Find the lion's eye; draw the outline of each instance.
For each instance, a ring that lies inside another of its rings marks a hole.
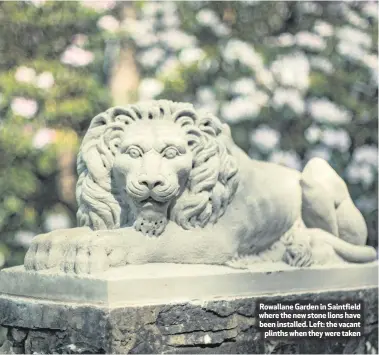
[[[138,148],[132,147],[127,150],[127,154],[131,157],[136,159],[137,158],[141,157],[142,155],[142,153]]]
[[[165,149],[163,153],[163,156],[166,158],[171,159],[176,157],[179,153],[177,149],[173,147],[168,147],[170,148]]]

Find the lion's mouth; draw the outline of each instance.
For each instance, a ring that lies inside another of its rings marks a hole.
[[[155,198],[149,197],[145,199],[139,201],[139,204],[144,205],[150,205],[163,206],[167,205],[168,201],[163,201],[163,202],[153,199]]]

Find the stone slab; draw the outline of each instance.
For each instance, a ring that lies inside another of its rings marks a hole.
[[[68,353],[99,354],[103,353],[166,354],[270,354],[282,353],[293,354],[370,354],[377,353],[378,345],[378,291],[376,287],[357,289],[352,284],[352,289],[336,291],[308,292],[294,292],[272,295],[262,295],[201,300],[168,304],[110,307],[40,300],[4,295],[0,295],[0,325],[8,329],[7,339],[0,347],[0,353],[35,353],[39,354]],[[364,305],[364,324],[362,337],[324,340],[293,339],[271,340],[263,339],[257,325],[257,305],[259,301],[272,302],[295,301],[312,302],[327,302],[363,301]]]
[[[174,354],[195,353],[248,353],[252,354],[273,353],[373,353],[378,347],[378,263],[359,265],[345,265],[332,268],[322,268],[296,269],[280,266],[278,271],[273,270],[273,265],[260,265],[259,269],[238,270],[220,266],[156,264],[123,267],[92,276],[69,275],[53,272],[26,272],[21,266],[0,271],[0,327],[7,329],[7,336],[0,344],[0,353],[160,353]],[[261,301],[269,302],[298,301],[325,302],[364,301],[363,336],[359,338],[333,339],[324,341],[297,339],[275,340],[263,339],[257,325],[257,304]]]
[[[80,275],[60,273],[55,271],[47,271],[37,272],[25,271],[23,265],[6,269],[0,272],[0,294],[56,301],[96,304],[114,307],[122,305],[155,304],[162,304],[176,302],[184,302],[199,299],[210,299],[220,297],[233,297],[293,293],[305,291],[310,292],[315,292],[356,288],[377,287],[378,283],[378,264],[376,262],[367,264],[345,264],[327,268],[323,267],[296,269],[284,265],[263,264],[257,269],[251,268],[247,270],[233,269],[225,266],[205,265],[159,264],[133,265],[112,269],[96,275]]]

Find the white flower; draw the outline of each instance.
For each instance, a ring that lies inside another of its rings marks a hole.
[[[254,80],[248,77],[243,77],[231,84],[231,92],[238,95],[249,95],[253,94],[256,90],[256,88]]]
[[[378,19],[378,2],[365,2],[362,7],[362,11],[366,16],[371,17]]]
[[[358,163],[366,163],[373,166],[373,167],[377,167],[378,165],[378,149],[376,146],[368,145],[364,145],[355,149],[355,150],[353,154],[353,160]]]
[[[49,89],[53,86],[55,82],[53,74],[50,72],[44,72],[38,76],[36,86],[42,89]]]
[[[127,31],[129,35],[135,42],[139,47],[151,47],[155,45],[159,42],[158,36],[154,33],[152,21],[144,20],[135,20],[131,18],[123,22],[123,28]]]
[[[263,2],[261,1],[263,0],[244,0],[240,2],[243,3],[245,5],[251,6],[255,6]]]
[[[107,11],[105,10],[110,10],[115,6],[116,2],[115,0],[107,0],[103,1],[99,0],[92,1],[94,0],[82,0],[81,2],[82,6],[92,9],[98,12]]]
[[[88,36],[83,34],[80,34],[80,33],[73,36],[72,42],[75,46],[82,47],[88,43]]]
[[[267,105],[268,100],[269,102],[269,97],[265,92],[261,91],[256,91],[250,98],[252,101],[253,102],[260,108]]]
[[[291,46],[295,44],[295,39],[293,35],[289,33],[283,33],[277,37],[276,40],[276,44],[280,47],[287,47]]]
[[[373,79],[374,81],[375,79],[377,84],[379,79],[378,76],[378,57],[376,54],[373,54],[369,55],[365,55],[362,57],[361,58],[361,62],[365,65],[371,70]]]
[[[114,33],[118,31],[120,26],[120,24],[118,20],[114,17],[110,15],[107,15],[102,17],[98,20],[97,25],[100,29],[102,29],[111,33]]]
[[[350,137],[346,131],[342,129],[334,130],[330,129],[326,129],[322,134],[321,140],[326,146],[337,149],[342,152],[346,152],[349,148],[351,144],[351,140]]]
[[[345,41],[340,41],[337,46],[337,51],[342,55],[348,58],[349,58],[353,59],[357,61],[361,61],[362,59],[368,55],[368,52],[364,50],[359,46],[351,42]]]
[[[238,97],[229,102],[224,104],[221,109],[221,115],[227,122],[232,123],[236,123],[249,118],[255,118],[260,111],[260,105],[255,102],[249,97]]]
[[[85,66],[91,63],[94,59],[94,54],[91,52],[83,49],[74,45],[68,47],[62,55],[60,59],[62,63],[70,65],[77,67],[80,67]]]
[[[166,28],[173,27],[177,27],[180,25],[180,21],[177,15],[177,8],[174,3],[164,2],[157,2],[146,2],[141,9],[143,18],[154,23],[155,25],[158,21]],[[159,19],[157,18],[159,14]]]
[[[372,169],[369,165],[365,164],[357,164],[353,163],[348,166],[348,167],[346,171],[346,174],[349,181],[353,183],[360,183],[367,188],[371,185],[374,180],[374,174]]]
[[[374,197],[365,196],[361,196],[355,201],[358,208],[360,210],[364,212],[373,212],[377,207],[377,199]]]
[[[236,61],[240,61],[240,62],[248,67],[253,68],[259,68],[263,66],[263,61],[261,55],[256,52],[253,46],[245,42],[235,39],[230,39],[227,43],[225,48],[222,51],[223,57],[227,62],[232,63]]]
[[[145,35],[141,35],[137,33],[132,36],[134,40],[139,47],[151,47],[159,43],[158,37],[156,34],[152,33],[148,33]]]
[[[253,131],[250,137],[251,142],[255,145],[263,152],[268,152],[274,149],[279,144],[280,140],[280,133],[266,125],[260,125],[258,128]]]
[[[153,99],[157,96],[163,91],[164,87],[163,83],[162,82],[152,78],[146,78],[141,81],[141,82],[138,89],[139,97],[140,100],[148,100]]]
[[[50,213],[46,218],[44,222],[44,226],[45,228],[48,232],[53,230],[62,229],[66,229],[71,227],[71,222],[69,218],[66,214],[60,213]]]
[[[378,56],[374,54],[370,55],[367,55],[362,58],[362,62],[368,66],[366,67],[368,67],[373,70],[378,71]]]
[[[370,48],[372,44],[372,39],[370,35],[362,31],[352,27],[348,26],[344,26],[338,30],[337,35],[341,41],[349,42],[359,47]]]
[[[170,29],[172,30],[167,30],[163,32],[158,35],[159,38],[165,45],[174,50],[178,50],[189,47],[194,46],[196,42],[196,38],[187,34],[186,33],[176,29]]]
[[[191,65],[205,58],[205,53],[201,48],[191,47],[190,48],[186,48],[181,51],[179,57],[180,62],[187,66]]]
[[[325,40],[321,37],[315,34],[310,32],[303,31],[298,33],[295,35],[297,45],[304,48],[314,51],[321,51],[325,49],[326,48],[326,44]]]
[[[321,158],[327,161],[329,161],[331,156],[331,154],[330,150],[326,147],[322,145],[315,147],[306,153],[306,160],[308,161],[313,158],[316,157]]]
[[[267,88],[271,90],[274,88],[275,84],[273,76],[270,71],[263,67],[259,67],[261,68],[256,68],[255,76],[256,80],[259,84],[263,85]]]
[[[344,3],[342,9],[346,19],[353,25],[357,27],[359,27],[365,29],[369,26],[369,24],[367,20],[361,17],[354,11],[348,6],[347,7]]]
[[[210,27],[218,24],[220,21],[217,15],[213,10],[205,8],[199,11],[196,16],[196,19],[200,24],[210,26]]]
[[[55,130],[54,129],[44,128],[40,128],[36,133],[33,138],[33,142],[32,143],[33,147],[37,149],[41,149],[48,145],[52,143],[56,140],[57,134]]]
[[[36,101],[32,99],[28,99],[23,97],[16,97],[12,100],[11,104],[11,108],[14,114],[25,117],[25,118],[29,119],[33,117],[36,113],[38,109],[38,105]]]
[[[229,27],[228,27],[223,23],[219,23],[219,24],[215,26],[212,28],[215,34],[221,37],[230,35],[231,31]]]
[[[304,134],[307,141],[312,144],[320,140],[322,132],[318,126],[312,125],[306,129],[305,134]]]
[[[310,63],[312,67],[320,70],[326,74],[331,74],[334,70],[333,65],[327,58],[318,56],[315,56],[311,58]]]
[[[299,157],[296,152],[290,151],[274,151],[270,156],[269,161],[275,163],[289,167],[300,171],[302,169],[302,165],[301,161]]]
[[[298,91],[294,89],[289,89],[279,88],[275,90],[273,98],[273,105],[275,109],[279,109],[286,105],[291,108],[292,111],[299,115],[303,114],[305,109],[305,105],[303,99]]]
[[[35,5],[37,7],[39,7],[43,5],[45,5],[43,4],[47,1],[45,0],[28,0]]]
[[[303,13],[310,14],[318,14],[322,13],[322,9],[321,5],[317,4],[318,3],[308,1],[304,1],[299,3],[301,9]]]
[[[27,66],[19,66],[15,73],[15,79],[19,82],[30,83],[34,82],[34,81],[36,77],[36,73],[34,69],[26,67]]]
[[[372,184],[377,173],[378,161],[378,151],[376,146],[365,145],[357,148],[353,153],[352,162],[349,166],[346,172],[349,180],[353,183],[360,183],[367,188]]]
[[[152,18],[156,16],[158,12],[163,10],[163,3],[159,2],[148,2],[142,7],[142,11],[145,18],[147,17],[151,17]]]
[[[181,22],[177,15],[176,14],[172,15],[168,14],[165,14],[162,18],[161,20],[165,28],[171,28],[178,27],[180,26]]]
[[[202,87],[197,90],[196,95],[198,100],[203,103],[216,100],[216,96],[212,88],[210,87]]]
[[[311,99],[308,104],[308,110],[309,112],[315,120],[315,121],[323,123],[342,124],[349,123],[352,118],[352,114],[347,110],[337,106],[336,104],[332,102],[327,99]]]
[[[305,55],[301,53],[297,53],[280,57],[271,64],[271,70],[274,75],[279,82],[284,86],[288,86],[296,88],[302,91],[307,89],[309,85],[309,74],[310,68],[308,60]]]
[[[14,237],[14,241],[18,244],[26,248],[30,246],[31,243],[33,238],[36,234],[30,231],[20,230],[18,231],[17,231]]]
[[[230,92],[235,95],[239,95],[241,99],[245,100],[246,103],[250,103],[247,105],[255,105],[253,106],[260,109],[263,106],[267,104],[269,97],[265,92],[257,90],[254,80],[248,77],[243,77],[230,84]]]
[[[160,6],[160,10],[163,11],[164,15],[169,16],[174,16],[177,12],[177,4],[174,2],[162,1],[164,2],[157,2],[159,5]]]
[[[161,62],[163,59],[165,55],[165,51],[161,48],[157,47],[153,47],[145,51],[140,55],[139,60],[142,65],[149,68],[153,68],[158,66],[159,62]]]
[[[213,10],[209,9],[203,9],[198,12],[196,18],[198,22],[198,23],[204,26],[206,26],[212,29],[215,34],[219,36],[224,36],[230,34],[230,29],[223,23],[222,23],[217,15]]]
[[[196,94],[196,98],[198,102],[199,111],[200,110],[201,110],[216,114],[218,109],[218,103],[216,99],[216,95],[211,87],[202,87],[197,90]]]
[[[315,32],[319,34],[320,36],[325,37],[329,37],[334,34],[333,26],[326,22],[325,21],[317,20],[315,23],[314,28]]]

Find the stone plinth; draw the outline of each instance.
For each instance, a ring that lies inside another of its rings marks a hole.
[[[279,271],[273,271],[274,265],[261,266],[260,271],[232,269],[220,266],[161,264],[122,267],[92,276],[80,276],[50,272],[25,272],[22,266],[0,271],[0,326],[8,329],[7,338],[0,347],[0,353],[210,353],[370,353],[378,347],[378,270],[377,263],[362,265],[346,265],[330,268],[292,269],[283,265]],[[358,338],[323,340],[263,340],[257,328],[257,301],[288,301],[292,300],[309,301],[364,301],[364,337]]]

